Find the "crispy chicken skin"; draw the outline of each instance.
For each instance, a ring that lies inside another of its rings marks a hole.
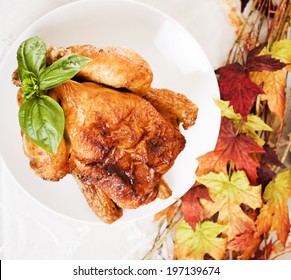
[[[63,48],[49,47],[47,54],[47,61],[49,64],[63,56],[71,53],[86,56],[92,59],[78,74],[78,77],[88,81],[95,81],[95,82],[111,86],[115,88],[126,88],[135,93],[141,93],[149,90],[153,78],[153,74],[147,62],[137,53],[130,48],[120,47],[110,47],[99,49],[91,45],[77,45],[65,49]]]
[[[171,196],[172,195],[172,191],[169,186],[164,179],[161,179],[158,193],[158,198],[163,199],[165,199]]]
[[[59,145],[57,154],[51,154],[45,151],[33,143],[23,134],[23,149],[25,154],[28,158],[30,162],[30,166],[33,171],[39,176],[45,180],[53,181],[57,181],[59,180],[69,173],[70,169],[68,162],[68,155],[64,139],[62,139],[60,145]]]
[[[95,185],[102,190],[121,208],[136,208],[155,199],[158,193],[161,177],[173,165],[174,161],[185,145],[185,140],[179,130],[161,116],[150,103],[137,95],[127,92],[121,92],[90,82],[79,83],[74,81],[70,81],[53,89],[53,93],[59,96],[66,118],[66,131],[71,144],[71,156],[74,160],[79,171],[79,177],[83,182]]]
[[[78,184],[87,201],[88,204],[94,213],[102,220],[106,223],[111,224],[122,216],[123,210],[116,205],[101,189],[87,180],[83,181],[81,177],[77,168],[75,168],[72,173],[74,178]]]
[[[151,103],[163,116],[169,120],[174,124],[179,125],[177,124],[182,123],[185,130],[194,125],[198,114],[198,107],[188,99],[185,95],[166,89],[151,89],[144,93],[142,97]]]

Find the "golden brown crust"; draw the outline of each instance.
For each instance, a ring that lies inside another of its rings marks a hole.
[[[166,118],[170,120],[173,124],[177,124],[182,123],[184,129],[187,129],[195,124],[196,119],[198,114],[198,107],[184,95],[167,89],[151,89],[144,93],[142,97],[148,101]]]
[[[163,199],[165,199],[171,196],[172,195],[172,191],[169,186],[164,179],[161,179],[158,192],[158,198]]]
[[[136,208],[151,201],[156,198],[161,177],[173,164],[175,159],[184,147],[185,141],[179,130],[175,128],[158,113],[151,104],[135,94],[117,91],[94,83],[81,83],[70,81],[52,90],[59,97],[66,116],[66,128],[71,144],[72,153],[70,157],[74,158],[83,181],[96,185],[104,191],[120,208]]]
[[[77,45],[65,49],[61,48],[50,47],[47,53],[47,61],[50,63],[63,56],[70,53],[82,55],[93,59],[78,73],[78,77],[88,81],[92,81],[117,88],[125,88],[136,93],[149,91],[151,83],[153,79],[153,75],[149,65],[140,55],[130,48],[122,47],[110,47],[99,49],[91,45]]]
[[[44,150],[30,141],[24,134],[23,136],[23,146],[24,152],[30,161],[30,166],[33,171],[39,176],[45,180],[56,181],[60,180],[62,178],[70,172],[70,166],[68,162],[69,155],[68,155],[65,141],[62,139],[57,152],[55,155],[48,152]]]
[[[84,182],[79,174],[79,171],[76,169],[71,173],[78,184],[88,203],[88,204],[92,210],[100,219],[106,223],[110,224],[112,223],[121,217],[123,213],[122,209],[117,206],[100,188],[92,184],[87,181]]]

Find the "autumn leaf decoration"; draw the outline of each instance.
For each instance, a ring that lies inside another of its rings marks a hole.
[[[221,95],[221,100],[214,100],[221,111],[221,126],[215,149],[199,157],[199,166],[196,173],[197,179],[196,183],[181,199],[156,216],[161,222],[158,234],[151,250],[144,258],[148,259],[158,255],[162,258],[187,259],[268,259],[279,255],[291,249],[289,238],[290,234],[290,210],[287,203],[291,196],[291,169],[286,160],[290,156],[291,146],[291,134],[286,123],[290,122],[290,116],[288,112],[287,83],[288,72],[291,68],[291,41],[287,37],[287,28],[290,28],[291,6],[287,0],[281,0],[276,6],[268,0],[255,0],[253,1],[242,1],[241,9],[236,10],[239,20],[234,20],[233,14],[229,16],[235,27],[238,36],[228,56],[226,64],[215,71]],[[230,5],[227,10],[234,12],[233,1],[223,0],[225,6]],[[172,241],[172,252],[164,257],[163,248],[168,247],[164,251],[169,252],[169,237]],[[264,23],[268,27],[265,33],[262,27]],[[251,17],[256,11],[256,17]]]
[[[255,72],[260,72],[264,71],[273,72],[284,68],[286,65],[279,60],[272,58],[270,54],[259,55],[261,51],[266,44],[262,44],[253,49],[248,53],[245,66],[244,66],[237,62],[230,64],[228,64],[216,70],[216,73],[220,75],[218,82],[222,100],[230,100],[230,106],[233,106],[234,111],[242,116],[244,120],[249,113],[254,104],[256,97],[261,94],[265,94],[263,88],[259,85],[251,80],[250,73]]]

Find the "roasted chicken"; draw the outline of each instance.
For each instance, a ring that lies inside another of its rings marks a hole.
[[[66,118],[66,127],[67,137],[71,147],[71,156],[76,164],[77,174],[81,181],[99,187],[121,208],[136,208],[153,200],[157,196],[159,184],[162,176],[173,164],[175,159],[184,147],[185,140],[181,133],[160,115],[149,102],[134,94],[127,92],[121,92],[90,82],[77,83],[73,80],[53,89],[53,93],[59,96]]]
[[[43,179],[56,181],[71,173],[76,180],[90,207],[100,219],[110,224],[122,216],[122,209],[133,209],[153,201],[157,196],[165,198],[171,195],[171,190],[162,177],[171,167],[179,154],[185,146],[185,139],[178,128],[181,122],[186,129],[193,125],[197,116],[198,109],[192,102],[183,95],[166,89],[151,89],[153,74],[147,62],[134,51],[126,48],[114,48],[98,49],[92,46],[76,46],[65,49],[52,47],[47,51],[47,64],[49,64],[70,52],[87,56],[93,59],[78,74],[75,81],[71,80],[49,91],[49,95],[60,103],[64,111],[66,121],[64,136],[59,146],[57,154],[53,155],[43,150],[31,142],[27,137],[23,134],[23,146],[26,155],[29,159],[31,168]],[[19,106],[22,98],[18,93]]]

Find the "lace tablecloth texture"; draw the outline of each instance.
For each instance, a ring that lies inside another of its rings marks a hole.
[[[155,237],[157,226],[152,217],[135,222],[127,223],[120,225],[95,225],[78,222],[67,219],[49,211],[33,201],[25,194],[10,175],[4,164],[0,159],[0,259],[141,259],[150,248]],[[155,7],[167,13],[178,21],[193,34],[204,50],[214,68],[221,66],[234,39],[233,31],[219,0],[138,0],[144,3]],[[0,0],[0,16],[1,20],[0,31],[0,62],[2,60],[12,43],[27,27],[41,16],[55,8],[74,1],[66,0]],[[5,137],[2,133],[0,137]]]

